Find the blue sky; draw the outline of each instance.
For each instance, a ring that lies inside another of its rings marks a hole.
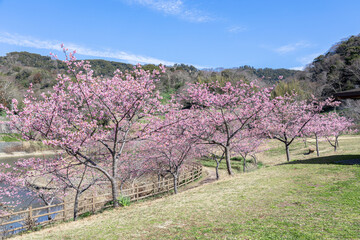
[[[325,52],[335,43],[349,36],[360,34],[360,0],[304,0],[300,1],[280,0],[254,0],[250,1],[240,0],[106,0],[99,1],[91,0],[54,1],[48,0],[0,0],[0,56],[12,51],[27,51],[47,55],[51,52],[62,54],[58,51],[61,43],[79,53],[77,58],[98,58],[133,63],[164,63],[168,65],[175,63],[191,64],[198,67],[235,67],[246,65],[257,67],[288,68],[299,68],[311,62],[313,58]]]

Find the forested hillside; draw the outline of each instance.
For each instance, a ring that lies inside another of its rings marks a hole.
[[[26,92],[31,83],[35,92],[39,93],[48,90],[55,84],[57,74],[65,73],[66,69],[66,64],[61,61],[55,60],[48,56],[25,52],[12,52],[0,58],[0,102],[5,105],[9,104],[11,99],[14,98],[21,100]],[[168,66],[166,72],[161,78],[158,87],[165,99],[169,99],[170,94],[181,92],[186,83],[205,82],[212,82],[217,81],[224,83],[229,81],[236,82],[241,79],[249,81],[256,80],[262,81],[264,85],[274,85],[279,79],[284,79],[293,78],[299,71],[284,69],[270,69],[272,68],[257,69],[249,66],[245,66],[229,69],[222,68],[201,70],[189,65],[181,64],[176,64],[173,66]],[[116,69],[123,71],[132,69],[134,65],[123,63],[96,59],[94,60],[89,60],[95,76],[111,76]],[[152,64],[144,65],[145,70],[151,70],[159,68]]]
[[[312,94],[318,97],[330,97],[335,93],[342,91],[350,90],[355,88],[359,88],[360,84],[360,35],[352,36],[332,46],[329,51],[315,58],[312,63],[307,66],[304,71],[300,71],[284,80],[279,82],[274,92],[277,95],[282,95],[287,92],[295,90],[300,96],[305,98],[310,96]]]
[[[305,70],[308,74],[308,80],[312,82],[316,82],[319,87],[317,94],[323,96],[328,96],[340,91],[349,90],[358,87],[360,84],[360,35],[353,36],[336,44],[326,53],[317,57]]]

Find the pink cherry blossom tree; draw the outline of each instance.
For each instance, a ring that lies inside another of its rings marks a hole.
[[[20,205],[30,204],[35,201],[40,201],[47,206],[53,204],[54,200],[59,196],[63,196],[66,187],[54,176],[47,175],[41,170],[49,168],[49,165],[45,166],[41,160],[33,158],[28,159],[23,159],[16,162],[14,166],[7,164],[2,164],[0,175],[0,200],[9,208],[15,208]],[[34,166],[30,169],[26,167],[30,165]],[[55,161],[52,166],[57,164]]]
[[[61,166],[51,166],[47,171],[47,173],[44,177],[44,169],[40,169],[39,173],[41,174],[44,179],[48,174],[56,178],[57,183],[60,183],[64,188],[64,197],[69,194],[69,195],[73,196],[74,202],[73,216],[73,220],[76,221],[78,216],[79,204],[79,200],[82,195],[86,192],[90,190],[94,190],[94,186],[101,184],[104,180],[103,176],[99,172],[94,169],[87,166],[79,163],[71,158],[63,158],[56,161],[61,163]],[[42,158],[38,160],[43,160]],[[44,164],[49,164],[48,162]],[[59,197],[59,194],[56,195]]]
[[[311,135],[315,136],[317,156],[320,156],[319,151],[319,145],[318,143],[320,138],[325,138],[329,142],[332,147],[334,147],[334,151],[336,151],[338,144],[338,138],[340,135],[350,131],[350,129],[353,124],[352,120],[345,117],[340,117],[337,113],[333,112],[332,113],[320,115],[319,114],[314,117],[304,129],[304,134],[311,136]]]
[[[315,137],[315,141],[317,156],[320,156],[319,147],[319,139],[322,137],[324,137],[328,123],[327,124],[328,118],[324,115],[316,114],[304,128],[302,131],[302,134],[304,138],[306,137],[310,137],[314,136]]]
[[[199,139],[193,135],[191,131],[196,121],[191,111],[186,109],[180,110],[173,109],[168,112],[163,117],[153,120],[152,130],[149,138],[146,143],[144,152],[149,164],[149,162],[153,164],[152,169],[171,174],[173,178],[173,183],[174,193],[177,194],[178,179],[183,167],[193,161],[195,158],[200,156],[202,152],[199,144]]]
[[[338,139],[341,134],[343,134],[353,132],[355,132],[351,130],[351,128],[354,124],[352,120],[345,117],[341,116],[334,112],[323,117],[323,119],[325,126],[324,132],[323,134],[326,138],[329,143],[334,149],[335,153],[339,145]]]
[[[242,132],[242,136],[239,137],[239,141],[235,143],[232,149],[233,152],[238,154],[242,157],[243,161],[243,172],[246,172],[246,159],[248,156],[252,156],[255,162],[255,164],[257,164],[255,155],[260,152],[260,146],[263,145],[266,140],[264,136],[263,137],[264,133],[258,128],[254,128],[252,129],[247,130],[249,131],[244,131]]]
[[[216,164],[215,168],[216,180],[219,180],[220,178],[219,172],[219,168],[220,164],[224,158],[224,154],[225,154],[222,150],[222,155],[219,157],[216,153],[217,151],[215,150],[219,147],[214,147],[216,148],[211,148],[208,150],[213,150],[209,152],[209,154],[213,160],[214,160]]]
[[[296,95],[292,95],[288,95],[276,97],[273,101],[273,106],[270,111],[268,116],[266,117],[266,121],[262,122],[264,130],[266,131],[269,137],[280,141],[285,144],[285,148],[287,161],[290,161],[289,147],[297,137],[303,136],[303,130],[312,119],[322,110],[325,105],[332,106],[338,105],[338,102],[332,102],[331,98],[324,101],[320,101],[314,98],[310,100],[297,100]]]
[[[78,205],[80,196],[100,181],[102,176],[95,170],[75,161],[70,157],[57,156],[53,158],[38,158],[22,159],[15,163],[15,166],[8,166],[2,169],[0,174],[2,177],[2,185],[0,188],[0,199],[13,199],[6,204],[11,205],[24,205],[25,200],[29,199],[30,203],[34,200],[40,199],[46,206],[52,205],[56,199],[61,199],[70,196],[74,198],[74,204],[73,219],[77,221]],[[24,193],[26,193],[26,197],[23,197]]]
[[[130,142],[124,152],[127,156],[123,158],[121,162],[119,162],[118,171],[118,175],[120,183],[120,189],[122,195],[123,193],[122,191],[125,184],[129,184],[135,181],[142,176],[148,174],[154,174],[154,169],[150,162],[148,162],[146,158],[144,158],[141,150],[143,146],[146,141],[143,138],[142,141]]]
[[[17,101],[13,99],[13,109],[6,109],[12,127],[22,134],[25,139],[39,140],[45,144],[64,150],[68,155],[73,156],[77,162],[100,172],[111,184],[113,202],[115,207],[119,206],[117,199],[118,195],[119,163],[130,155],[124,153],[128,143],[140,138],[143,131],[147,124],[142,120],[161,111],[161,107],[159,94],[155,89],[155,83],[160,72],[156,70],[152,72],[144,71],[139,65],[129,72],[115,71],[113,78],[95,77],[88,62],[76,61],[73,53],[68,54],[65,62],[68,67],[68,74],[58,76],[57,83],[50,92],[42,94],[39,98],[35,98],[31,90],[24,100],[24,107],[19,110]],[[101,149],[98,151],[90,151],[93,149]]]
[[[193,134],[205,144],[216,145],[221,148],[224,154],[226,162],[228,174],[232,175],[231,162],[231,149],[235,142],[243,141],[239,137],[242,131],[246,131],[250,128],[257,128],[260,122],[265,116],[270,104],[270,89],[265,88],[261,88],[252,82],[248,83],[240,81],[234,86],[229,82],[222,86],[217,82],[209,84],[193,84],[188,86],[187,94],[182,97],[192,106],[192,110],[195,111],[198,117],[198,124],[194,127]]]

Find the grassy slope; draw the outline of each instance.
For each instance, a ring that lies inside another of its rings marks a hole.
[[[329,239],[360,238],[360,165],[342,165],[336,162],[340,159],[360,159],[360,139],[347,137],[339,142],[341,148],[335,157],[327,157],[315,158],[314,154],[308,156],[302,155],[306,150],[301,142],[296,143],[293,147],[292,155],[295,160],[305,160],[289,164],[275,165],[284,159],[282,146],[275,142],[270,143],[272,150],[262,153],[260,160],[266,165],[259,170],[225,179],[183,192],[177,195],[133,205],[129,207],[105,212],[73,223],[60,224],[54,227],[21,236],[28,239],[186,239],[318,239]],[[333,155],[332,150],[327,143],[321,143],[322,155]]]

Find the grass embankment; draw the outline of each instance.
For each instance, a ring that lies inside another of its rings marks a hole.
[[[0,133],[0,141],[5,142],[17,142],[21,141],[21,136],[18,134],[8,134]]]
[[[316,154],[303,155],[307,150],[301,141],[293,144],[291,153],[293,160],[301,160],[284,164],[285,154],[282,145],[272,141],[268,145],[271,149],[259,155],[259,159],[265,166],[257,171],[241,174],[185,191],[177,195],[151,201],[144,202],[127,207],[109,211],[75,222],[60,224],[51,228],[21,236],[27,239],[343,239],[347,238],[356,239],[360,237],[360,165],[345,165],[343,159],[360,159],[360,138],[347,136],[340,140],[340,150],[335,154],[328,143],[321,143],[321,153],[324,157],[316,158]]]
[[[24,154],[22,153],[27,153],[27,154],[31,153],[48,151],[52,151],[55,149],[53,148],[45,145],[40,142],[36,141],[26,141],[22,139],[20,134],[16,134],[14,133],[8,134],[0,133],[0,142],[10,143],[14,143],[14,144],[4,147],[3,148],[0,153],[0,157],[5,157],[10,154],[13,155],[13,154],[23,156]]]

